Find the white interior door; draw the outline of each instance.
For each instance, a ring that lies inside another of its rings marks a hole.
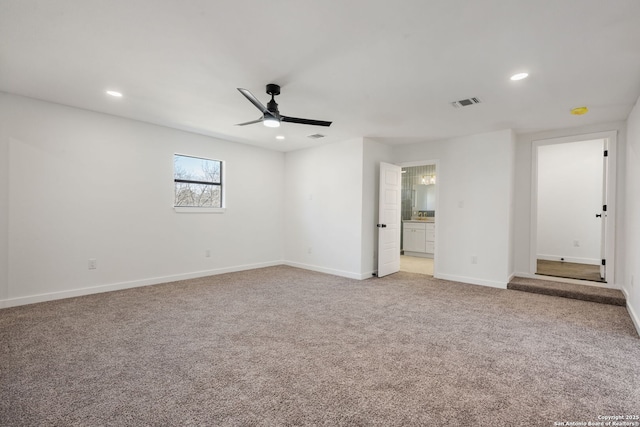
[[[381,162],[380,169],[379,208],[378,239],[378,277],[382,277],[400,271],[400,236],[401,214],[401,167],[386,163]]]
[[[604,143],[603,169],[602,203],[603,207],[601,214],[601,258],[602,262],[600,266],[600,275],[602,280],[606,281],[606,246],[607,241],[606,237],[607,225],[607,188],[608,166],[608,142],[605,138]]]

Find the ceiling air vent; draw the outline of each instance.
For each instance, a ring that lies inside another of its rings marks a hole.
[[[311,134],[313,135],[308,135],[308,138],[315,139],[319,139],[325,137],[325,135],[319,134]]]
[[[451,103],[454,108],[457,108],[469,106],[481,103],[480,99],[476,97],[472,97],[474,98],[471,98],[455,101]]]

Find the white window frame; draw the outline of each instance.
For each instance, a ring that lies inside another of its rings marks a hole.
[[[173,198],[173,208],[176,213],[199,213],[220,214],[226,212],[226,162],[222,160],[209,158],[198,155],[179,153],[175,153],[172,157],[173,185],[174,185]],[[186,206],[175,206],[175,156],[179,156],[190,157],[205,160],[220,162],[220,177],[221,199],[221,207],[208,207]]]

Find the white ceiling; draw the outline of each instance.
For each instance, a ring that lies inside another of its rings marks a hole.
[[[521,132],[563,128],[625,119],[640,94],[640,0],[461,0],[269,0],[0,0],[0,90],[12,93],[284,151],[362,136],[397,143],[431,140],[508,128]],[[265,84],[273,82],[283,86],[278,101],[281,114],[335,122],[328,128],[285,123],[276,130],[258,124],[239,128],[233,124],[260,118],[260,113],[235,88],[247,88],[266,104]],[[477,96],[483,103],[455,110],[449,102]],[[586,105],[591,111],[582,117],[569,115],[570,108]],[[508,76],[521,71],[530,72],[529,79],[513,83]],[[119,100],[105,95],[105,89],[121,90],[125,96]],[[306,136],[317,132],[328,135],[315,142]],[[275,139],[278,134],[286,136],[283,142]]]

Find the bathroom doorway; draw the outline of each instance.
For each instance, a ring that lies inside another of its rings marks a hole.
[[[437,204],[437,179],[435,162],[426,162],[402,165],[401,210],[401,220],[402,218],[400,269],[402,271],[433,276],[435,259],[435,235]]]

